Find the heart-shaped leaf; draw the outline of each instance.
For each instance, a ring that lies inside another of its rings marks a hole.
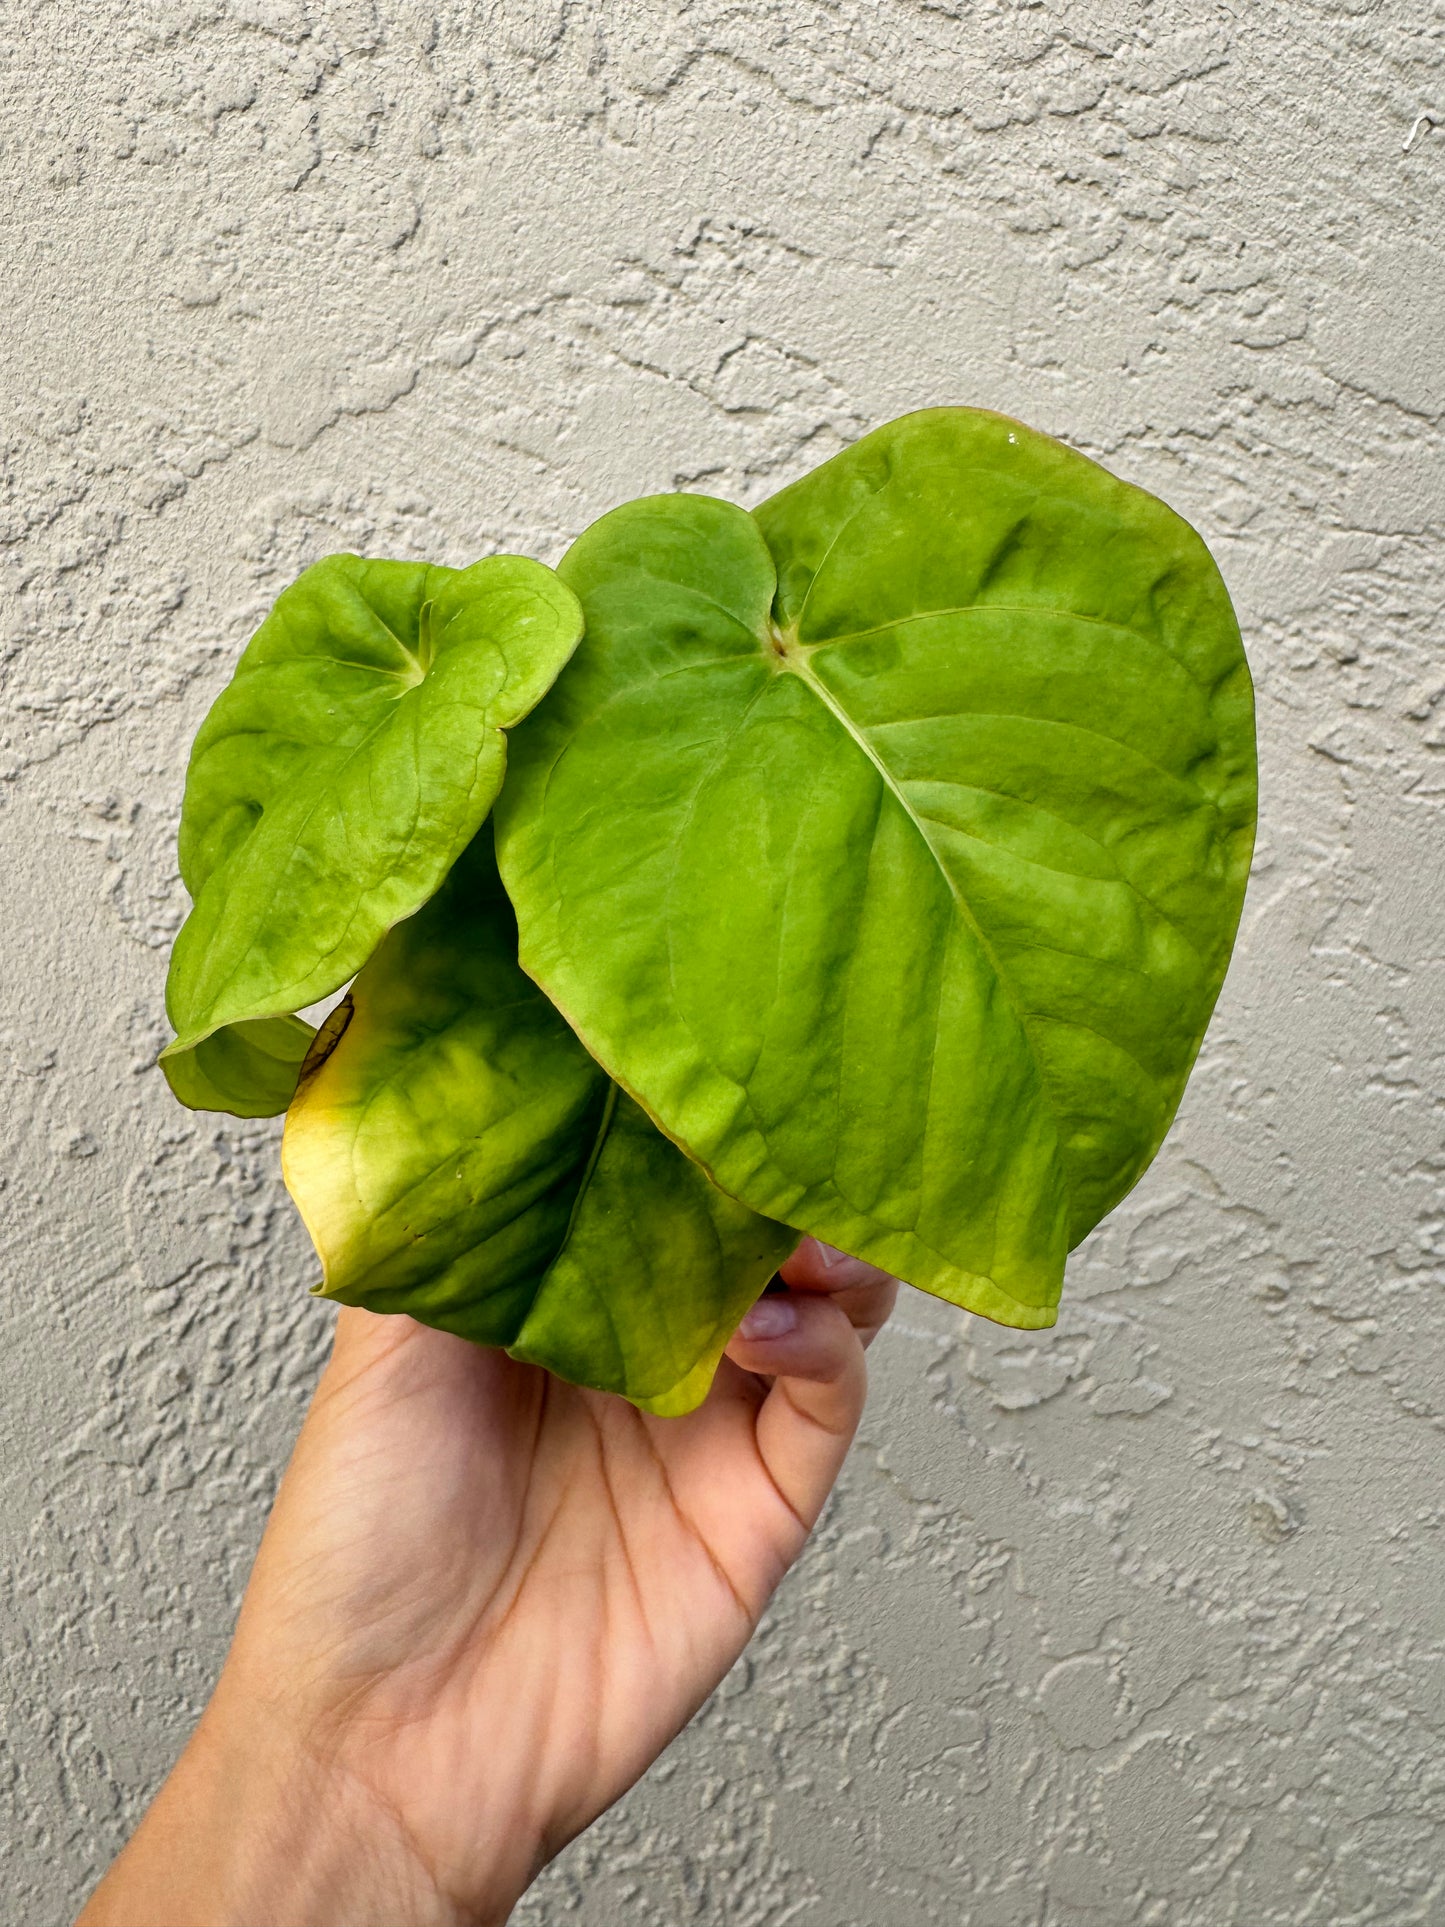
[[[1047,438],[992,413],[929,410],[880,430],[763,506],[756,516],[703,496],[658,497],[615,510],[578,539],[560,569],[586,610],[587,640],[546,704],[518,735],[496,825],[502,872],[520,919],[521,959],[601,1063],[732,1196],[972,1309],[1019,1327],[1053,1323],[1066,1251],[1134,1184],[1168,1128],[1220,986],[1238,919],[1251,849],[1255,790],[1251,683],[1226,591],[1202,541],[1163,504]]]
[[[401,1311],[662,1413],[688,1410],[704,1396],[726,1338],[798,1237],[723,1195],[604,1074],[516,961],[516,920],[498,879],[490,831],[484,829],[430,904],[387,936],[319,1037],[287,1118],[282,1151],[286,1181],[324,1262],[324,1295],[381,1312]]]
[[[188,1053],[223,1027],[297,1011],[337,990],[363,964],[385,932],[428,900],[489,810],[506,768],[505,735],[545,693],[581,636],[580,611],[573,595],[545,567],[520,557],[492,557],[463,570],[337,555],[315,564],[280,596],[197,735],[188,772],[180,832],[180,868],[195,904],[175,943],[167,989],[168,1012],[178,1034],[161,1061],[181,1101],[255,1114],[257,1082],[241,1051],[217,1053],[205,1078],[185,1066]],[[277,1084],[275,1111],[290,1098]]]

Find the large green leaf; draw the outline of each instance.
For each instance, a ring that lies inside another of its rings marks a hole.
[[[484,829],[431,903],[386,938],[322,1033],[288,1115],[282,1148],[285,1178],[323,1260],[325,1296],[382,1312],[401,1311],[663,1413],[687,1410],[704,1396],[725,1340],[798,1236],[730,1200],[613,1085],[516,962],[516,923],[498,878],[490,831]]]
[[[752,514],[701,496],[656,497],[614,511],[578,539],[559,571],[584,603],[587,639],[549,700],[518,735],[496,825],[502,872],[520,918],[521,960],[607,1070],[735,1197],[974,1310],[1021,1327],[1053,1322],[1066,1252],[1139,1178],[1167,1130],[1222,981],[1242,900],[1252,838],[1255,789],[1251,684],[1226,592],[1202,541],[1166,506],[1049,439],[994,414],[958,409],[918,413],[873,434]]]
[[[220,1053],[204,1077],[186,1061],[200,1043],[226,1026],[291,1013],[334,992],[356,972],[388,929],[427,901],[491,807],[506,765],[505,730],[521,719],[548,689],[582,633],[578,603],[551,571],[522,557],[492,557],[463,570],[337,554],[314,565],[280,596],[197,735],[189,766],[180,831],[180,874],[195,903],[173,949],[166,1004],[178,1035],[161,1060],[181,1101],[253,1115],[262,1078],[243,1041]],[[273,1111],[283,1110],[295,1081],[274,1091]]]

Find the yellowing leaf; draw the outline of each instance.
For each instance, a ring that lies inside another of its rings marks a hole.
[[[490,832],[484,830],[431,903],[386,938],[323,1033],[287,1117],[283,1148],[284,1175],[324,1263],[324,1295],[378,1311],[401,1311],[663,1413],[687,1410],[704,1396],[726,1339],[798,1237],[724,1196],[606,1077],[516,961],[516,925],[497,876]]]

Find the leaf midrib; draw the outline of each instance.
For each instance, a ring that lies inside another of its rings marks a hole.
[[[548,1269],[567,1247],[581,1211],[582,1206],[609,1136],[616,1110],[620,1088],[615,1080],[609,1078],[607,1096],[595,1131],[592,1145],[570,1210],[566,1227]]]
[[[1061,1171],[1067,1185],[1068,1174],[1063,1157],[1063,1120],[1053,1104],[1049,1083],[1031,1029],[1031,1021],[1020,1003],[993,946],[966,899],[949,872],[922,823],[892,773],[823,681],[812,670],[806,658],[789,653],[780,665],[784,673],[796,675],[830,713],[871,764],[882,783],[926,847],[961,916],[978,943],[1007,1002],[1020,1024],[1040,1090],[1054,1127]]]

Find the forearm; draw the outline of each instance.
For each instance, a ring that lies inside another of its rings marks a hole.
[[[76,1927],[282,1927],[500,1927],[510,1909],[505,1901],[482,1913],[464,1910],[440,1893],[392,1814],[309,1758],[304,1748],[244,1730],[216,1707],[211,1708],[132,1838],[87,1904]]]

